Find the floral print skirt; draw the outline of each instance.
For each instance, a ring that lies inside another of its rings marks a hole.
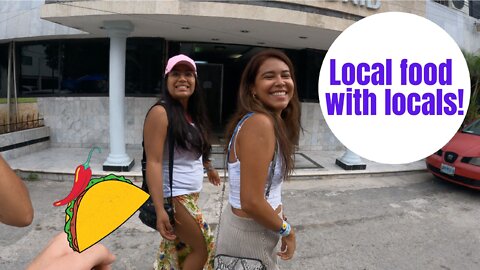
[[[162,239],[160,245],[159,251],[154,266],[154,270],[178,270],[183,269],[183,263],[185,259],[190,252],[190,247],[177,238],[173,241]],[[208,256],[207,261],[203,269],[208,270],[213,269],[213,261],[215,253],[214,246],[215,243],[212,231],[204,218],[197,204],[199,193],[193,193],[184,195],[176,196],[175,199],[184,206],[197,223],[203,234],[207,248]]]

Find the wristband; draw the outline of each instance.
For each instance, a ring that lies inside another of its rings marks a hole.
[[[290,224],[285,221],[284,220],[281,228],[279,232],[279,234],[283,237],[285,237],[289,235],[291,231],[291,227]]]

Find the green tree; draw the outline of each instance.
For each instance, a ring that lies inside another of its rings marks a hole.
[[[464,121],[462,127],[470,123],[476,119],[480,118],[480,54],[475,54],[463,51],[469,69],[471,81],[471,91],[469,107]]]

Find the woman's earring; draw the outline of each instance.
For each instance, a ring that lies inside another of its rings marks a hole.
[[[254,94],[252,95],[255,100],[257,98],[256,93],[252,93]]]

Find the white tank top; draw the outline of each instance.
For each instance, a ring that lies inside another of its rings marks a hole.
[[[200,192],[203,185],[203,179],[204,173],[203,168],[202,155],[197,156],[191,151],[179,147],[175,147],[174,154],[173,175],[172,180],[173,196],[177,196],[182,195]],[[163,186],[164,198],[170,197],[169,170],[169,161],[168,148],[169,150],[168,142],[165,142],[163,160],[162,164],[163,170]]]
[[[236,153],[236,149],[235,144],[237,135],[241,128],[242,124],[253,114],[251,114],[243,119],[238,123],[237,127],[232,136],[229,146],[229,149],[233,144],[233,153],[236,161],[232,163],[228,162],[229,182],[230,191],[229,192],[229,202],[231,206],[237,209],[241,209],[240,194],[240,162],[237,158]],[[271,207],[274,209],[278,208],[278,206],[282,204],[281,195],[281,190],[283,179],[282,164],[282,160],[280,150],[278,150],[276,161],[275,169],[270,190],[269,196],[266,198]],[[268,187],[268,179],[264,190],[266,191]],[[270,162],[269,169],[269,174],[272,163],[272,162]]]

